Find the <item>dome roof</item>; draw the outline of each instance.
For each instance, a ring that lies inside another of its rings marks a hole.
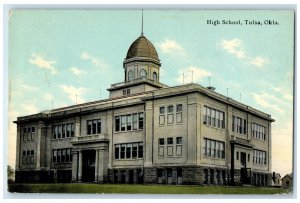
[[[158,55],[154,46],[144,35],[141,35],[140,37],[133,42],[128,50],[127,54],[126,59],[128,59],[136,57],[146,57],[159,61]]]

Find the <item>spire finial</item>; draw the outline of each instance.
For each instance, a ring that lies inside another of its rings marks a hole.
[[[141,35],[143,35],[143,8],[142,10],[142,24],[141,31]]]

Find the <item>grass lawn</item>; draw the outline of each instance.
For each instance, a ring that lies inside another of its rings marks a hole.
[[[9,184],[9,192],[30,193],[89,193],[124,194],[279,194],[288,193],[288,191],[284,189],[280,188],[256,187],[243,187],[201,186],[174,185],[146,185],[112,184],[92,184],[77,183],[73,184]]]

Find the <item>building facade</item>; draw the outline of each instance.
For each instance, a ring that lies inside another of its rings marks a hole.
[[[88,182],[111,183],[141,183],[174,184],[226,185],[247,184],[263,186],[272,184],[271,159],[271,124],[274,120],[269,115],[215,92],[213,87],[207,88],[197,84],[189,84],[172,87],[160,83],[160,72],[161,64],[155,47],[143,34],[131,44],[123,63],[124,73],[124,82],[113,84],[108,90],[110,94],[108,99],[65,107],[18,118],[16,122],[17,129],[16,182]]]

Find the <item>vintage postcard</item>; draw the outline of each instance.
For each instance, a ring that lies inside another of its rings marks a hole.
[[[288,10],[102,10],[32,10],[12,9],[9,13],[9,124],[8,191],[19,193],[61,193],[198,194],[291,194],[293,186],[293,107],[294,51],[294,10]]]

